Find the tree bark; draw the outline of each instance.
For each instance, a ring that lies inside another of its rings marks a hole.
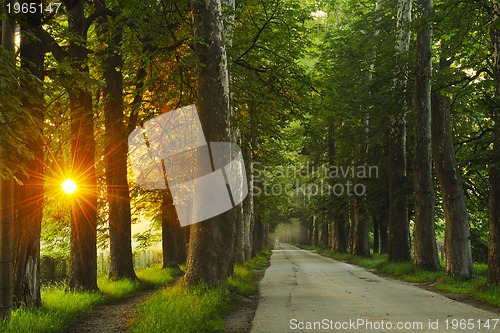
[[[473,275],[473,263],[471,253],[471,248],[469,224],[468,216],[462,181],[459,170],[456,166],[456,160],[453,146],[450,114],[451,108],[449,98],[441,95],[434,95],[432,102],[432,134],[433,138],[432,149],[436,170],[437,177],[440,184],[443,200],[443,205],[445,216],[445,239],[446,273],[465,279],[470,279]]]
[[[319,245],[319,225],[318,227],[319,222],[317,217],[318,216],[314,215],[311,217],[312,233],[312,244],[310,245],[317,246]]]
[[[200,63],[198,67],[198,100],[197,105],[201,123],[204,129],[207,142],[230,141],[230,118],[227,62],[223,34],[223,23],[220,0],[208,0],[203,2],[197,1],[193,2],[194,22],[195,50]],[[235,232],[235,210],[232,209],[222,214],[202,222],[191,225],[190,243],[187,262],[186,273],[184,280],[187,285],[194,285],[202,282],[210,285],[215,285],[224,281],[233,269],[233,248]]]
[[[32,117],[32,121],[25,125],[32,129],[26,137],[26,144],[34,158],[24,160],[24,164],[27,174],[19,174],[18,177],[23,184],[15,184],[14,204],[16,213],[14,228],[14,301],[16,305],[35,306],[41,306],[40,285],[40,239],[43,208],[44,185],[43,147],[42,142],[44,117],[43,112],[44,97],[39,90],[33,87],[31,83],[21,81],[21,86],[32,92],[34,99],[24,99],[22,103]],[[29,13],[24,15],[20,21],[21,29],[21,42],[20,47],[21,67],[37,78],[42,81],[44,76],[43,69],[45,54],[42,38],[41,13]],[[42,2],[36,1],[37,6]],[[24,0],[22,3],[31,3]]]
[[[333,217],[332,246],[332,250],[338,252],[347,252],[348,245],[346,225],[348,213],[344,198],[336,197],[332,195],[330,199],[331,201],[331,212]],[[333,119],[328,119],[328,163],[330,168],[335,166],[336,158],[335,123]],[[334,186],[335,180],[334,178],[329,178],[330,185]]]
[[[407,66],[406,61],[400,60],[400,70],[395,80],[395,92],[400,101],[398,113],[392,116],[390,120],[389,151],[389,218],[388,229],[389,233],[388,242],[388,261],[410,261],[409,228],[407,194],[406,157],[406,124],[407,104],[405,100],[406,94],[407,78]],[[397,25],[398,31],[397,50],[398,59],[404,58],[405,53],[409,50],[410,34],[408,25],[411,20],[411,10],[412,4],[411,0],[398,0]]]
[[[167,191],[164,191],[162,195],[161,217],[162,225],[162,241],[163,263],[163,268],[176,267],[181,263],[179,253],[179,235],[182,231],[180,226],[171,194]]]
[[[414,158],[414,189],[415,211],[414,238],[414,263],[426,269],[435,271],[440,269],[436,242],[434,216],[434,195],[431,148],[431,90],[432,62],[432,27],[429,21],[433,10],[433,0],[418,0],[418,11],[424,27],[417,33],[417,50],[414,109],[415,109],[414,132],[415,149]]]
[[[0,178],[0,320],[10,320],[12,310],[13,288],[13,227],[14,211],[13,201],[14,195],[13,191],[15,182],[11,179]],[[15,47],[15,22],[11,19],[5,18],[2,22],[2,47],[6,50],[14,53]],[[0,147],[2,156],[6,160],[8,160],[7,147]],[[3,6],[9,2],[13,4],[13,1],[2,1]]]
[[[67,89],[70,100],[71,122],[71,140],[72,162],[70,177],[78,184],[78,191],[72,196],[71,211],[70,267],[69,285],[71,289],[92,290],[97,290],[97,261],[96,238],[97,216],[97,197],[95,167],[95,145],[92,98],[91,93],[83,88],[73,86]],[[69,53],[73,68],[88,76],[87,57],[87,51],[83,43],[87,40],[87,28],[84,21],[84,1],[73,3],[68,1],[66,5],[68,14],[68,27],[70,32],[77,36],[78,40],[70,40]]]
[[[489,239],[488,262],[488,281],[491,283],[500,283],[500,113],[499,108],[500,102],[500,30],[492,27],[490,31],[492,53],[493,57],[492,61],[494,78],[496,83],[494,100],[492,101],[491,108],[492,117],[495,123],[493,130],[494,140],[493,144],[492,159],[489,171]],[[500,4],[495,0],[491,1],[492,22],[495,22],[500,16]]]
[[[105,152],[107,199],[109,207],[109,212],[110,268],[109,275],[111,279],[119,279],[124,278],[137,279],[133,265],[133,257],[131,243],[131,215],[129,186],[127,176],[128,135],[125,122],[123,95],[123,76],[122,72],[123,60],[120,51],[120,46],[122,39],[122,31],[117,22],[100,19],[100,34],[105,44],[109,45],[105,48],[102,64],[105,82],[105,119],[106,139]]]
[[[254,221],[254,174],[253,176],[254,168],[253,170],[252,151],[251,146],[247,144],[244,149],[245,167],[247,171],[248,187],[248,193],[247,197],[243,200],[244,224],[244,239],[243,241],[245,261],[252,259],[252,241]]]
[[[326,249],[328,248],[329,238],[330,238],[329,231],[329,223],[325,220],[323,220],[321,224],[321,230],[319,246],[324,249]]]
[[[353,199],[354,209],[354,222],[355,220],[354,232],[353,247],[352,254],[358,256],[370,257],[370,251],[368,235],[368,226],[369,222],[368,217],[368,213],[366,207],[365,196],[357,197],[357,196]]]

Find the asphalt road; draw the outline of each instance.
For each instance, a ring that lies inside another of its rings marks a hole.
[[[448,298],[401,281],[378,276],[362,268],[326,258],[308,251],[302,250],[287,244],[277,243],[271,257],[271,263],[259,285],[261,297],[253,322],[251,333],[322,332],[500,332],[500,314],[483,310]]]

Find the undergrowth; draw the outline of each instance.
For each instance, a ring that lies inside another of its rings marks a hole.
[[[191,287],[183,285],[180,280],[174,287],[169,287],[160,293],[152,297],[138,307],[138,315],[129,328],[132,333],[145,333],[168,332],[184,333],[199,332],[207,333],[220,331],[224,329],[224,316],[234,308],[235,300],[231,293],[237,293],[243,295],[250,295],[256,293],[254,270],[263,270],[269,263],[269,257],[271,253],[271,246],[259,253],[255,258],[242,264],[236,265],[232,275],[228,278],[226,283],[213,288],[202,285]]]

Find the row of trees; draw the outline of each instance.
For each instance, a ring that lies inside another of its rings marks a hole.
[[[335,195],[320,193],[312,198],[306,215],[301,217],[310,231],[310,242],[359,255],[370,256],[370,239],[375,251],[387,253],[390,261],[410,261],[429,270],[440,270],[436,233],[443,239],[447,273],[465,279],[473,277],[473,259],[488,262],[490,283],[499,283],[499,190],[498,129],[499,49],[498,3],[494,1],[466,1],[442,0],[435,3],[431,0],[359,1],[322,2],[322,11],[317,20],[316,38],[320,51],[313,67],[318,93],[319,108],[307,122],[305,146],[310,153],[309,163],[326,167],[347,166],[359,167],[378,166],[379,174],[370,177],[345,175],[348,180],[366,186],[366,192],[361,195]],[[325,179],[314,177],[308,181],[319,183]],[[338,179],[329,179],[334,186]]]
[[[35,1],[37,7],[45,10],[27,14],[6,13],[6,8],[13,8],[14,1],[5,0],[2,8],[1,86],[1,164],[2,170],[0,220],[0,302],[1,317],[8,317],[13,305],[40,306],[40,244],[42,239],[45,249],[58,249],[70,257],[69,287],[73,289],[97,290],[97,244],[110,244],[110,277],[136,279],[132,258],[131,223],[144,215],[151,217],[162,230],[165,268],[187,261],[185,284],[204,282],[213,285],[225,280],[235,263],[248,259],[264,246],[271,218],[262,212],[276,205],[273,198],[259,199],[251,192],[241,205],[219,216],[187,228],[180,228],[169,190],[160,193],[137,188],[131,179],[127,162],[127,136],[136,126],[164,112],[196,102],[202,124],[208,141],[237,141],[244,154],[251,188],[257,180],[252,177],[252,161],[264,162],[280,158],[271,153],[282,138],[268,131],[273,122],[284,124],[299,116],[299,97],[309,88],[298,60],[302,55],[298,41],[305,37],[304,21],[311,16],[295,1],[287,1],[286,5],[272,1],[240,2],[215,0],[186,2],[168,1],[106,1],[66,0],[57,12],[44,1]],[[65,178],[72,178],[78,186],[77,192],[63,200],[60,185]]]

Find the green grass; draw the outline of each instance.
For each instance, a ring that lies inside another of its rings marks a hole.
[[[437,290],[454,293],[467,294],[474,298],[493,305],[500,307],[500,286],[489,285],[487,281],[487,264],[474,264],[475,276],[473,279],[467,281],[445,274],[444,270],[435,272],[422,269],[410,262],[397,263],[389,262],[386,255],[372,254],[371,258],[358,257],[345,253],[336,253],[330,250],[321,249],[317,247],[302,245],[296,245],[300,248],[310,250],[322,255],[341,261],[343,261],[382,272],[402,279],[410,282],[421,283],[435,283]]]
[[[200,332],[209,333],[223,330],[224,317],[234,306],[235,300],[232,293],[237,293],[243,295],[250,295],[256,293],[254,270],[261,270],[268,266],[272,247],[267,247],[251,260],[234,267],[233,274],[228,278],[226,283],[214,288],[210,288],[206,286],[187,287],[179,283],[152,297],[139,306],[137,317],[130,327],[130,331],[139,333],[174,332],[183,333]]]
[[[209,288],[205,286],[189,287],[184,287],[180,282],[175,285],[152,297],[139,306],[137,320],[134,321],[130,327],[131,332],[149,333],[164,332],[217,332],[223,329],[223,315],[230,310],[231,297],[226,287],[220,286],[216,288]]]
[[[168,269],[163,270],[159,266],[138,271],[139,281],[123,280],[113,281],[103,275],[98,278],[99,292],[73,292],[67,291],[66,285],[62,284],[43,286],[41,291],[42,301],[42,306],[38,309],[34,309],[20,308],[13,311],[11,321],[7,323],[0,323],[0,332],[18,333],[28,333],[63,332],[72,324],[81,319],[88,317],[97,305],[108,303],[129,296],[147,288],[156,286],[157,287],[163,286],[173,281],[176,272]]]
[[[227,280],[227,285],[230,291],[232,291],[242,295],[250,295],[254,294],[257,290],[254,284],[254,275],[252,270],[247,267],[243,265],[238,265],[234,267],[233,274]]]

